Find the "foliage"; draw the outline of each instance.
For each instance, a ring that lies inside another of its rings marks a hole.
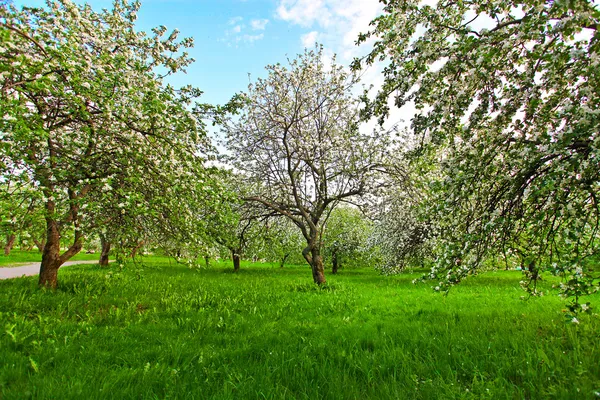
[[[219,176],[222,188],[220,202],[212,202],[212,211],[213,217],[210,224],[207,228],[211,242],[223,247],[229,252],[224,256],[232,258],[235,272],[239,269],[241,259],[248,248],[252,248],[258,243],[264,230],[263,226],[270,216],[270,212],[266,212],[263,208],[244,200],[251,188],[239,175],[226,171],[222,171]]]
[[[332,263],[332,272],[334,273],[345,264],[356,266],[368,265],[373,255],[373,252],[368,243],[368,239],[372,232],[373,225],[359,209],[354,207],[341,207],[334,209],[328,219],[324,230],[323,239],[323,253],[325,258]]]
[[[433,221],[426,219],[420,214],[421,208],[424,203],[423,194],[413,186],[408,191],[409,186],[402,184],[401,189],[397,188],[390,189],[382,198],[380,204],[371,212],[374,223],[372,234],[369,238],[369,245],[377,249],[381,262],[376,266],[383,274],[392,274],[402,271],[407,267],[423,266],[432,256],[431,242],[430,238]]]
[[[587,260],[598,252],[600,210],[598,202],[600,145],[598,108],[600,84],[598,70],[600,45],[598,29],[600,10],[590,1],[440,1],[432,5],[414,0],[386,0],[384,14],[373,21],[374,30],[360,37],[361,43],[373,36],[376,42],[365,63],[386,60],[383,89],[365,110],[365,116],[378,115],[383,120],[390,112],[388,97],[393,94],[395,106],[413,105],[416,110],[411,127],[418,144],[410,155],[417,160],[416,172],[423,175],[429,199],[421,211],[422,218],[435,221],[435,262],[429,278],[440,281],[440,290],[478,271],[485,261],[500,254],[508,261],[515,259],[526,273],[525,286],[535,294],[535,282],[541,270],[550,270],[564,277],[563,294],[574,297],[573,310],[587,309],[578,300],[579,296],[598,290],[598,282]]]
[[[260,78],[249,85],[247,93],[236,96],[233,101],[241,106],[240,115],[225,122],[224,129],[233,166],[253,185],[255,192],[244,199],[262,205],[273,212],[290,219],[301,231],[307,245],[302,254],[312,267],[314,283],[325,283],[321,253],[321,235],[328,213],[340,203],[368,193],[377,183],[376,179],[386,147],[386,136],[377,132],[366,134],[359,130],[358,118],[359,106],[350,89],[357,81],[356,76],[347,73],[332,59],[330,63],[324,59],[322,48],[317,48],[315,52],[307,50],[295,59],[289,61],[289,67],[274,65],[267,66],[268,78]]]
[[[6,238],[5,248],[4,249],[5,255],[9,254],[14,244],[19,240],[21,244],[30,245],[40,245],[43,235],[43,222],[44,216],[40,204],[39,193],[27,186],[20,185],[18,181],[8,180],[0,183],[0,235]]]
[[[260,258],[279,263],[279,267],[284,267],[286,263],[295,264],[303,263],[302,251],[305,246],[305,240],[301,233],[289,218],[281,217],[276,217],[268,219],[263,227],[263,232],[257,239],[254,252]]]

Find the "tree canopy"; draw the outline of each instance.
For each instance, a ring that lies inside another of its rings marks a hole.
[[[441,281],[440,290],[476,271],[485,260],[496,255],[519,260],[531,279],[536,280],[540,270],[548,269],[565,276],[564,293],[578,296],[595,289],[587,260],[598,252],[600,209],[598,204],[600,143],[599,132],[599,9],[590,1],[440,1],[433,4],[410,0],[385,1],[384,14],[373,21],[373,30],[361,36],[360,43],[371,37],[376,40],[369,56],[355,63],[355,67],[381,60],[387,62],[382,90],[364,111],[367,116],[377,115],[384,120],[390,113],[390,95],[396,108],[411,104],[416,110],[410,129],[417,142],[408,155],[421,175],[430,196],[423,206],[421,218],[433,222],[436,252],[430,277]]]

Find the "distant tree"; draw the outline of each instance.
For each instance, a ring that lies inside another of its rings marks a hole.
[[[369,245],[376,248],[380,257],[377,267],[383,274],[391,274],[403,271],[406,267],[421,266],[432,257],[431,239],[433,222],[420,212],[425,200],[419,197],[419,192],[415,190],[407,191],[404,184],[400,190],[390,190],[382,198],[381,203],[370,212],[374,221],[372,231],[369,240]]]
[[[277,262],[282,269],[287,262],[298,262],[298,258],[303,259],[301,255],[305,246],[305,240],[298,228],[288,218],[282,217],[269,218],[263,225],[261,234],[256,241],[260,248],[257,252],[260,256],[270,261]]]
[[[210,203],[212,207],[205,213],[210,221],[206,227],[208,243],[212,242],[226,249],[231,257],[235,273],[239,271],[242,258],[246,251],[261,234],[263,230],[261,226],[271,213],[256,205],[243,200],[250,189],[250,185],[241,176],[222,170],[218,177],[221,186],[219,199]]]
[[[587,261],[599,251],[600,135],[600,75],[597,70],[600,58],[599,8],[591,1],[484,1],[460,2],[443,0],[433,4],[414,0],[385,0],[384,14],[373,21],[374,30],[360,37],[359,43],[374,37],[373,51],[362,62],[369,64],[382,59],[388,64],[384,71],[384,84],[376,98],[365,107],[365,116],[378,115],[383,121],[389,113],[389,99],[392,95],[397,108],[412,103],[416,109],[411,128],[418,141],[411,156],[430,167],[424,171],[428,178],[429,198],[425,212],[436,222],[435,261],[430,278],[441,281],[440,290],[477,271],[486,259],[502,253],[519,259],[530,279],[535,280],[544,269],[563,275],[568,283],[562,286],[564,293],[576,297],[572,309],[579,310],[578,297],[599,289]]]
[[[368,261],[371,252],[367,243],[373,227],[372,224],[359,209],[347,207],[337,207],[331,214],[325,226],[323,237],[323,252],[325,257],[330,259],[332,266],[332,274],[337,274],[343,263],[353,262],[354,264]]]
[[[206,107],[193,101],[201,92],[188,86],[179,90],[163,83],[164,77],[183,69],[193,61],[182,49],[193,46],[192,39],[177,40],[177,30],[165,37],[166,27],[155,28],[150,36],[136,30],[134,24],[140,3],[116,0],[112,10],[95,11],[88,5],[76,5],[68,0],[48,1],[46,9],[25,8],[21,10],[0,2],[0,35],[10,38],[0,46],[0,108],[3,114],[0,124],[0,179],[15,179],[14,171],[18,171],[42,196],[47,234],[43,252],[39,282],[41,286],[56,288],[58,268],[81,249],[92,216],[107,205],[120,182],[144,180],[144,187],[157,187],[151,208],[153,213],[176,212],[182,222],[190,214],[188,197],[199,194],[187,184],[210,180],[201,155],[208,145],[202,119]],[[133,191],[122,195],[132,203],[123,205],[134,211],[140,184],[123,189]],[[61,255],[60,238],[70,228],[73,232],[73,242]],[[177,209],[161,210],[165,202]]]
[[[242,206],[237,211],[236,215],[229,221],[231,224],[226,231],[222,231],[219,235],[215,236],[217,241],[229,250],[235,273],[240,270],[240,264],[243,256],[251,241],[258,233],[259,227],[257,226],[260,221],[258,216],[254,215],[246,208]]]
[[[217,178],[217,171],[208,172],[209,176],[201,181],[192,179],[176,182],[165,180],[158,182],[137,176],[120,176],[112,182],[112,190],[90,194],[90,200],[103,206],[90,209],[88,231],[100,236],[102,248],[100,265],[108,264],[108,253],[113,249],[114,253],[124,257],[134,257],[142,246],[159,248],[168,254],[186,262],[193,262],[205,249],[210,240],[208,233],[215,218],[219,217],[220,210],[214,205],[220,202],[223,195],[223,188]]]
[[[226,123],[224,128],[233,165],[254,185],[256,191],[245,197],[246,201],[255,202],[280,215],[289,218],[301,231],[306,243],[302,254],[311,267],[314,283],[321,284],[326,282],[321,252],[323,227],[330,212],[340,203],[368,193],[377,182],[376,176],[382,168],[382,160],[386,147],[386,137],[377,133],[367,134],[360,132],[358,124],[359,104],[350,91],[357,80],[356,76],[346,73],[334,60],[326,61],[320,48],[315,51],[306,51],[297,58],[289,61],[289,68],[278,64],[267,66],[268,76],[249,85],[248,92],[240,95],[236,99],[242,105],[240,115]]]

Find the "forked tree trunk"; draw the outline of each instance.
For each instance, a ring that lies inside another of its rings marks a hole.
[[[99,261],[99,265],[102,266],[108,266],[109,262],[109,256],[111,245],[112,244],[108,241],[102,236],[101,237],[101,252]]]
[[[238,272],[240,269],[240,257],[241,259],[239,252],[232,250],[232,257],[234,268],[234,272]]]
[[[339,263],[337,253],[337,251],[333,251],[332,256],[332,274],[337,274],[339,267]]]
[[[10,255],[10,253],[14,245],[16,239],[16,235],[14,234],[8,234],[10,235],[6,235],[6,240],[4,250],[4,255],[6,256]]]
[[[42,259],[39,276],[39,286],[54,289],[57,287],[57,276],[58,270],[62,264],[60,253],[60,235],[57,222],[52,220],[47,220],[47,239],[42,254]]]

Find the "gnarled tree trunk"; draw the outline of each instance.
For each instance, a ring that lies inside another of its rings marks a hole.
[[[45,245],[42,254],[42,259],[39,276],[39,286],[55,289],[57,286],[57,276],[58,270],[62,264],[60,253],[60,235],[57,222],[53,220],[47,219],[47,236]]]
[[[10,255],[10,253],[14,245],[16,239],[16,235],[14,234],[8,234],[10,235],[6,235],[6,240],[4,250],[4,255],[6,256]]]
[[[52,216],[54,213],[55,207],[54,203],[49,201],[46,206],[49,215],[46,219],[46,241],[42,255],[39,278],[39,286],[54,289],[57,287],[57,276],[58,270],[62,264],[79,252],[82,248],[83,235],[78,225],[77,216],[78,206],[71,204],[71,212],[74,222],[75,231],[73,244],[61,255],[60,252],[60,236],[59,223]],[[74,200],[74,194],[69,192],[70,198]]]
[[[303,251],[303,255],[304,257],[311,267],[314,283],[321,285],[327,283],[324,274],[324,269],[323,260],[318,246],[309,244]]]

